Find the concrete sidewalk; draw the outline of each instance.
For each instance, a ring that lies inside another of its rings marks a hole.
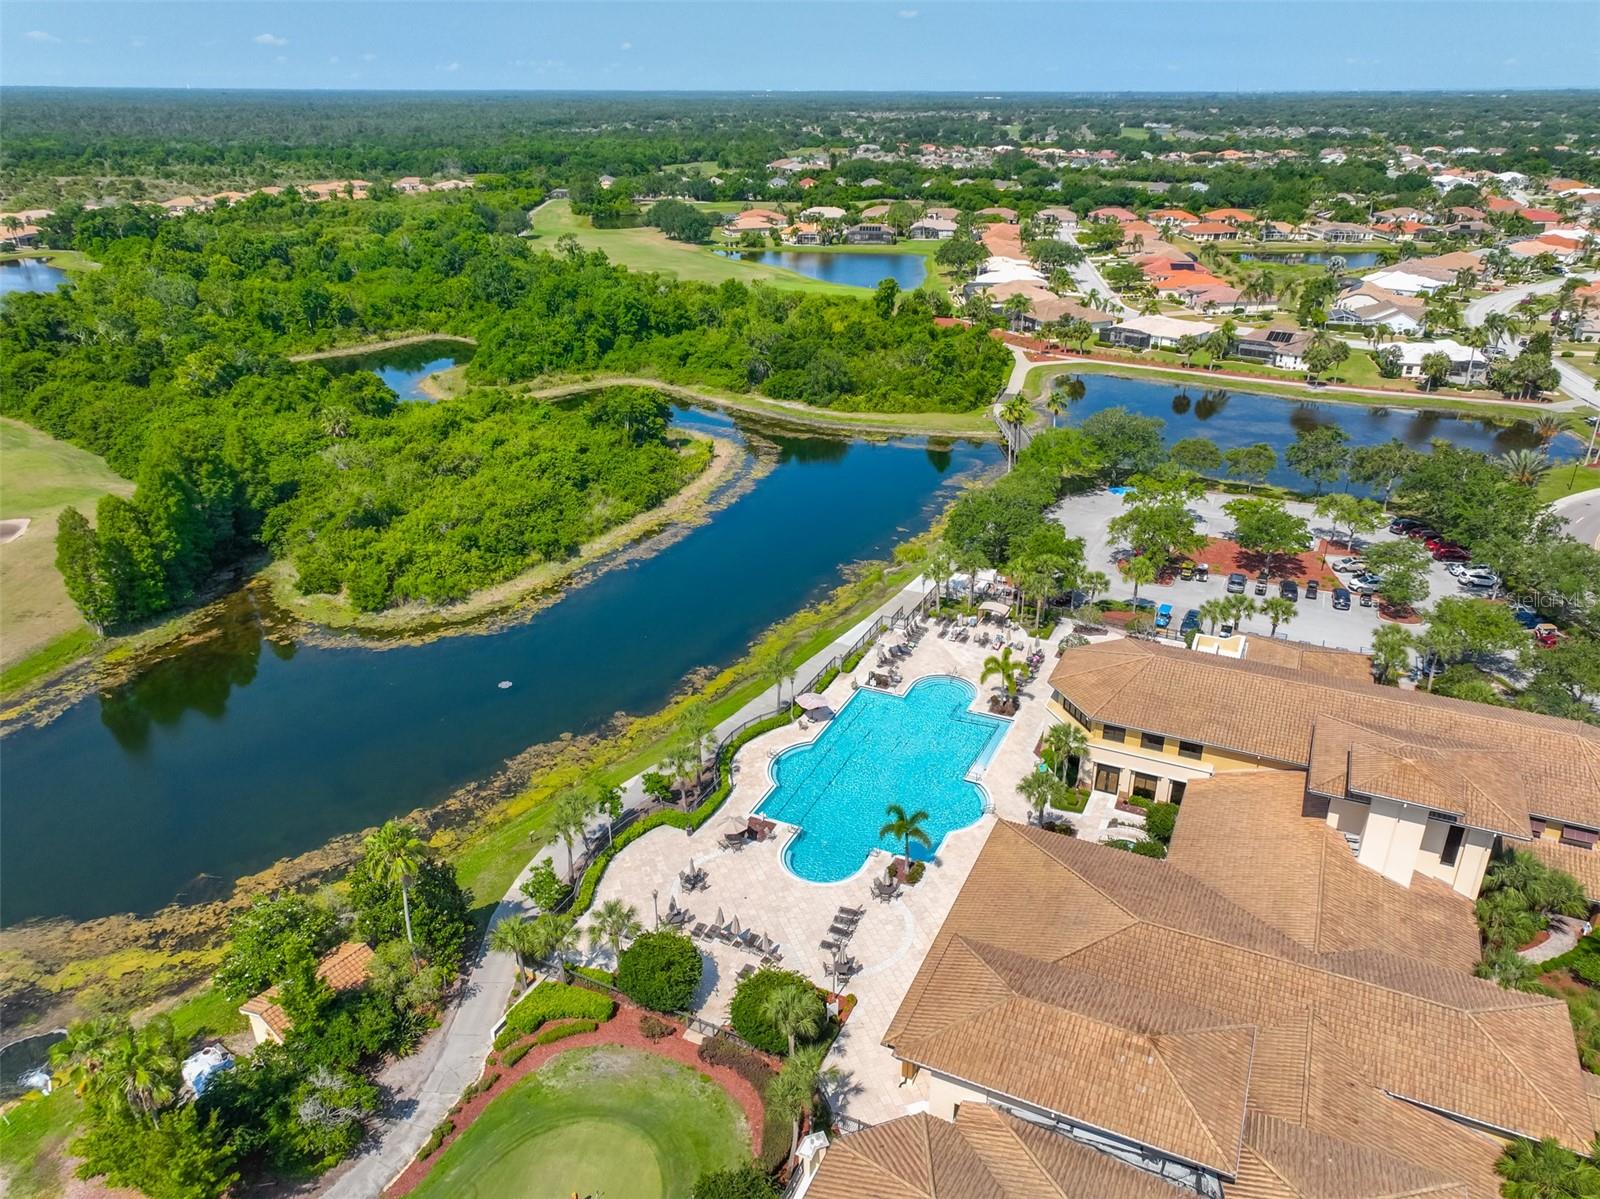
[[[465,1088],[479,1077],[492,1044],[492,1030],[505,1010],[517,974],[514,956],[487,950],[487,937],[470,961],[457,1000],[415,1055],[390,1063],[378,1076],[390,1100],[359,1155],[344,1167],[322,1192],[331,1199],[367,1199],[378,1195],[411,1162],[435,1125],[443,1118]],[[796,669],[796,683],[802,684],[854,643],[878,618],[918,603],[932,586],[920,577]],[[569,868],[564,845],[557,840],[535,853],[496,908],[488,925],[491,931],[504,918],[533,915],[533,905],[519,891],[535,863],[547,859],[563,874]],[[748,720],[776,712],[779,688],[770,686],[714,728],[716,741]],[[624,805],[636,808],[646,802],[640,775],[623,785]]]

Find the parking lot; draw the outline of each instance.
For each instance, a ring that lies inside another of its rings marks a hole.
[[[1106,531],[1109,521],[1125,509],[1121,497],[1104,490],[1092,494],[1069,498],[1050,513],[1071,535],[1084,539],[1087,569],[1103,571],[1112,581],[1108,597],[1130,601],[1134,588],[1122,579],[1117,560],[1127,552],[1111,544]],[[1354,596],[1349,610],[1333,609],[1331,588],[1320,589],[1316,599],[1305,599],[1303,580],[1295,618],[1279,628],[1279,637],[1353,650],[1370,650],[1373,634],[1380,622],[1377,607],[1363,608]],[[1213,570],[1207,582],[1177,580],[1140,587],[1140,600],[1173,604],[1172,628],[1176,629],[1187,611],[1226,594],[1227,573]],[[1227,538],[1233,522],[1222,506],[1234,496],[1210,492],[1190,508],[1199,518],[1198,529],[1211,538]],[[1442,596],[1462,593],[1455,580],[1440,562],[1429,567],[1430,602]],[[1327,523],[1314,515],[1311,504],[1292,502],[1285,507],[1306,520],[1316,538],[1331,537]],[[1266,636],[1271,624],[1259,615],[1244,622],[1242,632]],[[1357,540],[1357,546],[1396,538],[1385,530]],[[1259,603],[1252,578],[1246,594]],[[1330,555],[1329,575],[1332,561],[1344,554]],[[1279,594],[1275,583],[1268,595]]]

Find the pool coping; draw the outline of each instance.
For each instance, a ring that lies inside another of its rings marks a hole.
[[[978,701],[981,685],[955,674],[937,672],[920,676],[897,690],[857,683],[851,694],[828,721],[818,722],[815,734],[768,754],[765,764],[766,787],[749,812],[755,817],[779,785],[772,771],[778,759],[792,751],[814,746],[828,728],[862,692],[870,691],[903,699],[919,684],[932,680],[952,680],[971,688],[974,693],[966,711],[1001,723],[1000,735],[982,768],[986,772],[1001,744],[1015,725],[1015,717],[976,710],[971,706]],[[856,882],[872,868],[874,856],[882,854],[892,859],[901,856],[879,846],[872,846],[859,868],[842,879],[823,881],[806,878],[790,868],[788,857],[792,845],[804,831],[804,826],[762,815],[763,818],[789,833],[778,847],[780,866],[789,876],[806,885],[822,887],[840,886]],[[970,776],[977,763],[975,758],[959,779],[979,790],[982,807],[977,817],[960,827],[946,830],[928,863],[937,866],[940,849],[948,838],[975,828],[985,817],[998,812],[993,797],[984,782]]]

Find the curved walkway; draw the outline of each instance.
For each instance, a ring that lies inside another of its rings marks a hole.
[[[710,1077],[729,1093],[744,1113],[751,1138],[752,1155],[759,1159],[762,1149],[765,1107],[753,1084],[729,1067],[700,1060],[696,1046],[684,1040],[682,1027],[667,1019],[677,1029],[672,1035],[653,1042],[640,1032],[640,1018],[649,1013],[621,1002],[613,1019],[592,1032],[577,1034],[546,1045],[536,1045],[513,1066],[503,1070],[492,1064],[486,1069],[499,1072],[493,1085],[467,1101],[452,1118],[455,1127],[432,1155],[421,1161],[413,1160],[383,1193],[388,1196],[403,1196],[419,1185],[452,1143],[457,1140],[490,1103],[529,1074],[535,1072],[557,1056],[575,1050],[603,1046],[618,1046],[664,1058]]]

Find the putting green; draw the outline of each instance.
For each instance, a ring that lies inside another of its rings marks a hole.
[[[714,1082],[690,1069],[648,1054],[617,1046],[565,1052],[494,1100],[439,1159],[413,1195],[423,1199],[448,1196],[475,1199],[508,1196],[530,1199],[674,1199],[688,1196],[701,1172],[737,1165],[749,1157],[749,1129],[740,1107]]]

